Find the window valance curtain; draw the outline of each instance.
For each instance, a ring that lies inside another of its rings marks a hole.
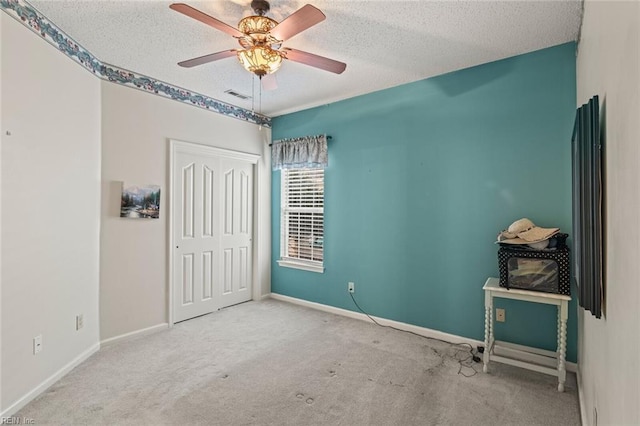
[[[272,145],[271,158],[273,170],[281,169],[302,168],[326,168],[328,164],[327,141],[326,135],[318,135],[316,136],[308,136],[297,138],[276,140]]]

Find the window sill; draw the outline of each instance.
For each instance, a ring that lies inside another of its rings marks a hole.
[[[324,273],[324,265],[313,265],[306,263],[289,260],[278,260],[277,262],[279,266],[284,267],[303,270],[311,272]]]

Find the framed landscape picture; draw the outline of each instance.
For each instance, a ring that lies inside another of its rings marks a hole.
[[[160,210],[160,195],[161,191],[159,185],[134,185],[128,186],[123,184],[121,203],[120,217],[131,218],[158,219]]]

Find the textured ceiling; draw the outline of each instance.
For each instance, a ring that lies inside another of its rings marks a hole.
[[[259,90],[252,77],[233,57],[188,69],[177,66],[177,62],[211,53],[238,47],[236,40],[224,33],[169,9],[170,1],[139,0],[135,1],[110,1],[30,0],[29,3],[99,59],[104,62],[139,73],[248,109],[274,116],[328,103],[567,42],[577,40],[581,20],[582,0],[534,1],[416,1],[272,0],[270,16],[279,21],[309,2],[325,12],[326,20],[285,42],[284,46],[314,53],[347,63],[346,72],[338,75],[286,60],[276,74],[278,88],[272,91]],[[182,1],[235,27],[240,18],[251,14],[250,0]],[[251,96],[255,95],[253,100],[242,100],[224,93],[228,89]]]

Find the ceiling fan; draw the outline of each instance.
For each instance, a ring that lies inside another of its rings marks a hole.
[[[171,4],[170,8],[176,11],[226,33],[237,39],[242,48],[226,50],[183,61],[177,64],[183,67],[192,67],[233,56],[236,56],[245,69],[261,78],[278,70],[285,59],[300,63],[338,74],[342,73],[346,68],[347,64],[324,57],[292,48],[282,47],[282,43],[303,31],[317,24],[325,19],[325,15],[317,8],[309,4],[305,5],[279,23],[265,15],[270,9],[269,1],[264,0],[252,0],[251,6],[256,15],[245,17],[239,23],[237,29],[217,19],[186,4],[180,3]]]

